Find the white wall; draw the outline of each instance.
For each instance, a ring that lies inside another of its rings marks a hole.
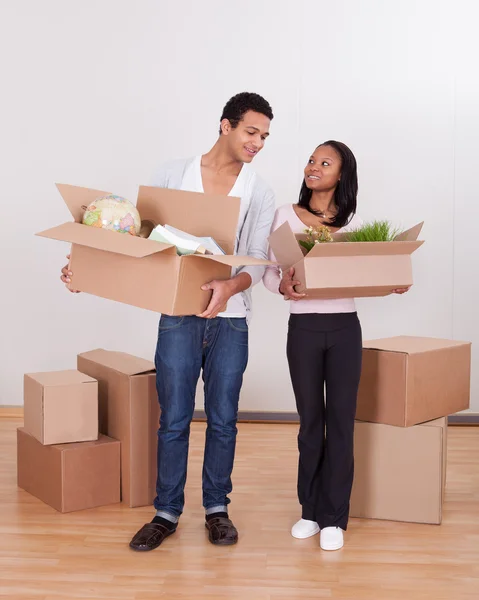
[[[65,291],[58,278],[67,248],[32,234],[70,218],[54,186],[55,181],[108,189],[134,199],[138,184],[148,183],[153,168],[162,160],[205,152],[214,142],[222,106],[232,94],[245,90],[260,92],[271,102],[276,116],[266,150],[255,160],[256,168],[276,190],[278,204],[296,201],[304,163],[315,145],[331,137],[345,142],[353,148],[360,166],[360,213],[363,218],[386,217],[406,226],[423,219],[425,244],[414,257],[416,284],[407,296],[358,301],[365,338],[404,334],[435,336],[479,341],[479,327],[475,309],[478,287],[478,238],[474,236],[478,216],[475,153],[479,130],[479,84],[475,75],[479,43],[473,29],[479,10],[474,0],[451,3],[441,0],[362,0],[301,0],[283,5],[274,0],[212,0],[154,1],[84,0],[80,2],[19,0],[0,4],[0,70],[2,74],[0,155],[3,226],[0,238],[1,284],[0,405],[22,404],[22,373],[74,367],[76,353],[100,346],[152,357],[156,338],[157,315],[85,295],[74,296]],[[255,291],[255,318],[252,324],[250,361],[240,407],[245,410],[295,410],[284,353],[288,305],[259,286]],[[472,410],[479,411],[479,359],[474,358]]]

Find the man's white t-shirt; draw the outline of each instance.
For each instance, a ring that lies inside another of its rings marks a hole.
[[[241,197],[240,210],[236,235],[235,250],[235,254],[237,249],[239,240],[239,235],[244,223],[251,199],[251,195],[255,177],[255,173],[248,164],[244,164],[233,187],[227,196],[237,197]],[[197,156],[186,170],[182,178],[181,190],[187,191],[204,193],[201,169],[201,156]],[[246,309],[242,294],[240,293],[231,297],[227,304],[226,311],[218,315],[219,317],[238,318],[246,318]],[[236,274],[234,268],[232,275]]]

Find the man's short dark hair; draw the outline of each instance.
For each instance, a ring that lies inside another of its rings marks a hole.
[[[235,129],[248,111],[253,111],[264,115],[272,120],[274,117],[270,104],[261,96],[255,93],[242,92],[232,97],[226,104],[221,117],[221,121],[227,119],[230,123],[233,129]],[[219,132],[221,135],[221,127]]]

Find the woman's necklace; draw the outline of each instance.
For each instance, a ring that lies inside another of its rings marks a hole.
[[[328,211],[329,212],[318,210],[314,210],[316,209],[309,208],[309,211],[314,215],[320,218],[326,219],[329,220],[334,217],[334,214]]]

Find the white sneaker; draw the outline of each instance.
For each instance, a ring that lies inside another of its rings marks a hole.
[[[327,527],[321,530],[320,539],[320,545],[321,549],[329,551],[338,550],[342,548],[344,544],[343,530],[338,527]]]
[[[320,530],[318,524],[314,521],[301,519],[292,527],[291,534],[294,538],[301,539],[305,539],[313,536],[317,534]]]

